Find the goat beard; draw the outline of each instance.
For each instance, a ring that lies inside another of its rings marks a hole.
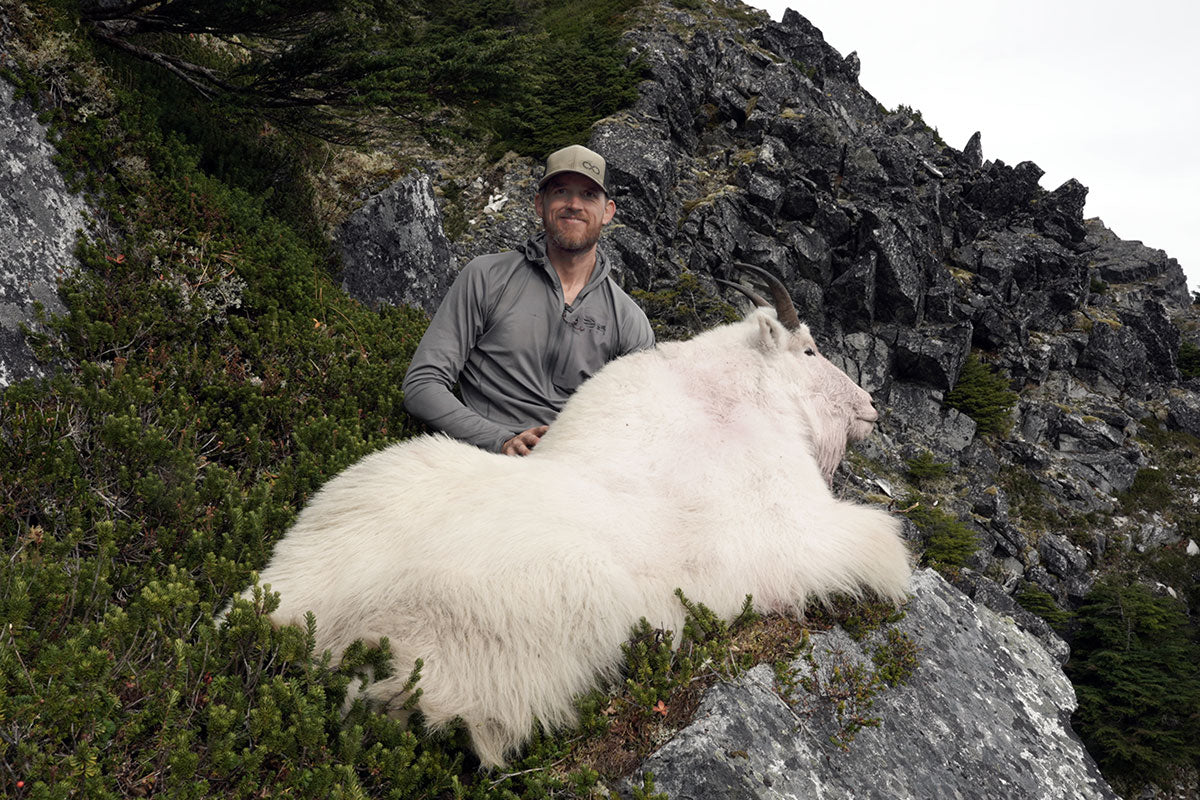
[[[832,408],[819,410],[812,418],[810,445],[815,459],[827,485],[832,486],[833,476],[844,457],[849,443],[866,438],[873,430],[875,424],[859,419],[846,419],[845,413],[839,413]]]
[[[827,485],[832,486],[833,477],[846,452],[846,441],[844,437],[833,437],[826,435],[816,435],[814,443],[815,455],[819,467]]]

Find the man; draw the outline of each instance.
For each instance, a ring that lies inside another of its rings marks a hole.
[[[419,345],[403,384],[406,410],[438,430],[482,448],[511,455],[528,455],[578,386],[612,358],[654,345],[653,333],[644,312],[611,280],[609,260],[596,247],[602,229],[613,217],[617,208],[605,189],[605,159],[585,147],[573,145],[550,154],[533,203],[545,229],[514,251],[478,257],[466,265],[448,292]],[[462,401],[451,392],[456,381],[460,386]]]

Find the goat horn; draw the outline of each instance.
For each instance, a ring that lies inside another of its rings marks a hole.
[[[745,296],[753,302],[755,306],[762,307],[769,307],[770,303],[756,293],[738,283],[717,278],[713,280],[718,284],[737,291]]]
[[[790,331],[796,331],[801,324],[797,311],[787,289],[780,280],[763,268],[742,262],[737,262],[733,265],[741,270],[750,272],[762,279],[767,285],[773,297],[778,318],[781,324]]]

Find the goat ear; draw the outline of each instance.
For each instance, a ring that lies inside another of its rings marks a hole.
[[[754,336],[754,346],[765,354],[786,348],[790,334],[778,320],[761,312],[758,316],[758,329]]]

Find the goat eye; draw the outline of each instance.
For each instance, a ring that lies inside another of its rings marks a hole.
[[[805,352],[805,355],[810,356],[815,356],[816,354],[815,350],[812,348],[806,348],[804,352]]]

